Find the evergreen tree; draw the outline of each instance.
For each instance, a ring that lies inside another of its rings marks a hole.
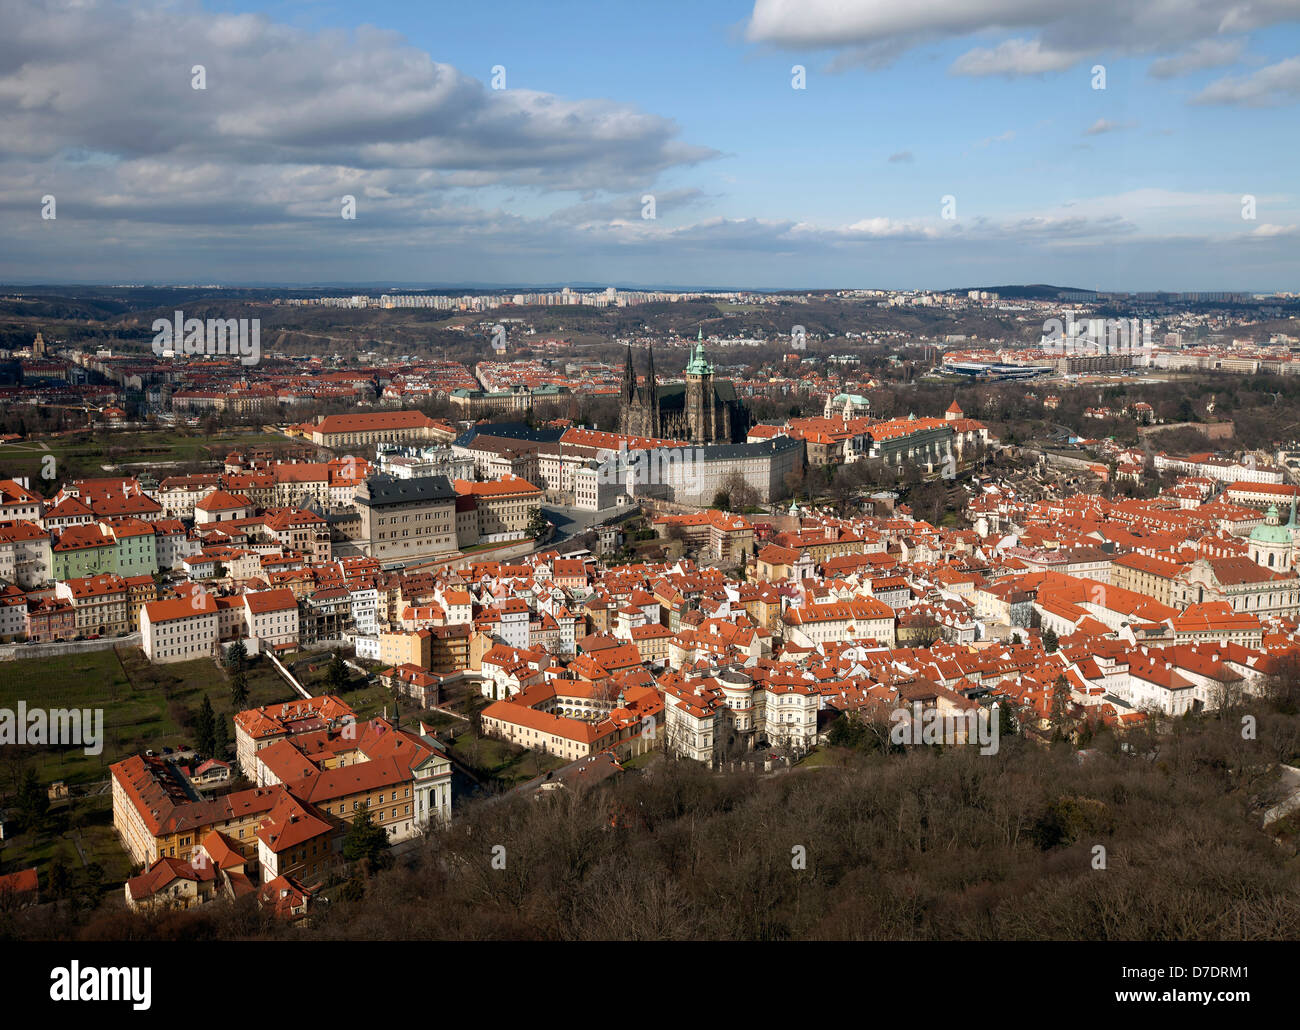
[[[247,679],[247,648],[242,640],[236,640],[227,652],[226,661],[226,666],[231,676],[231,693],[232,703],[236,711],[243,710],[247,704],[249,695]]]
[[[1060,740],[1065,738],[1065,730],[1069,721],[1070,688],[1067,678],[1063,674],[1058,676],[1053,685],[1053,691],[1051,705],[1051,720],[1054,730],[1053,739],[1057,739],[1056,735],[1061,734]]]
[[[364,878],[358,875],[354,875],[344,882],[339,889],[339,900],[354,902],[359,901],[365,896],[365,885]]]
[[[97,862],[91,862],[85,869],[85,880],[88,887],[93,893],[98,894],[102,888],[106,878],[105,870],[101,864]]]
[[[227,669],[233,672],[240,671],[246,668],[248,655],[246,647],[242,639],[235,641],[227,651],[225,662]]]
[[[48,794],[41,784],[34,768],[28,768],[24,774],[18,795],[18,809],[21,815],[23,824],[26,829],[34,829],[42,822],[49,808]]]
[[[229,737],[225,717],[215,719],[213,751],[212,757],[224,760],[229,746]]]
[[[346,689],[349,679],[349,675],[347,665],[339,653],[335,652],[328,668],[327,677],[327,684],[331,692],[338,693]]]
[[[48,888],[52,896],[58,899],[62,899],[70,893],[72,885],[70,872],[62,856],[56,856],[49,867],[48,876]]]
[[[233,707],[237,711],[241,711],[247,706],[249,695],[246,672],[240,670],[233,675],[231,683],[231,698]]]
[[[368,808],[362,808],[353,820],[345,837],[343,845],[343,857],[350,862],[365,862],[372,868],[381,865],[390,846],[387,832],[380,826],[373,822]]]
[[[530,513],[530,520],[526,531],[536,540],[544,536],[550,527],[550,523],[545,517],[540,508],[533,508]]]
[[[1058,635],[1050,628],[1042,632],[1042,640],[1044,651],[1049,654],[1057,651],[1059,644]]]
[[[1003,700],[998,703],[999,738],[1016,734],[1016,727],[1009,702]]]
[[[208,697],[205,693],[195,724],[195,729],[198,749],[201,754],[208,756],[213,756],[215,748],[216,717]]]

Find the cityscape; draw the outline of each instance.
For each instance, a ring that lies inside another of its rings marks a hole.
[[[63,949],[31,954],[40,997],[182,1011],[186,970],[166,942],[555,941],[1089,941],[1101,974],[1087,997],[1105,1005],[1251,1005],[1286,982],[1227,944],[1300,937],[1300,200],[1293,177],[1300,11],[1293,3],[1124,5],[722,2],[641,16],[580,3],[563,19],[524,5],[299,5],[6,2],[0,104],[7,144],[0,266],[0,939]],[[1189,975],[1166,954],[1126,943],[1215,942],[1214,962]]]

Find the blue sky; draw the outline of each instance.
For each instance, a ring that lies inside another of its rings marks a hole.
[[[1300,207],[1296,176],[1300,103],[1300,0],[1166,0],[1161,5],[1102,0],[911,0],[901,3],[772,0],[622,5],[587,3],[118,3],[90,0],[73,10],[42,0],[0,0],[0,230],[11,244],[0,253],[0,280],[23,281],[526,283],[600,282],[713,286],[934,288],[1042,281],[1107,289],[1300,289]],[[340,218],[343,195],[356,196],[356,219]],[[806,68],[806,89],[790,87],[794,64]],[[204,64],[206,89],[192,89],[193,65]],[[506,90],[491,89],[492,68],[504,67]],[[41,218],[44,196],[56,198],[57,218]],[[1091,88],[1096,64],[1105,65],[1106,89]],[[655,219],[642,218],[644,195],[655,196]],[[1254,197],[1254,218],[1242,218],[1244,196]],[[941,217],[949,195],[957,217]]]

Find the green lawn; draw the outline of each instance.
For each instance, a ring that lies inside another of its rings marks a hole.
[[[644,769],[663,760],[665,754],[660,748],[655,748],[633,757],[622,763],[624,769],[634,771]]]
[[[226,720],[227,736],[233,748],[233,710],[227,673],[210,660],[151,665],[137,647],[120,647],[109,651],[0,663],[0,708],[16,710],[19,700],[31,708],[86,708],[103,710],[103,751],[90,757],[79,747],[58,748],[6,747],[0,755],[0,808],[9,807],[26,768],[34,768],[43,785],[62,780],[75,790],[108,780],[111,764],[143,751],[196,743],[189,721],[197,712],[206,693],[218,717]],[[0,871],[8,872],[36,865],[45,883],[50,863],[59,858],[70,868],[75,887],[84,879],[84,865],[75,845],[79,841],[87,862],[104,868],[104,891],[116,888],[130,873],[130,863],[112,828],[112,794],[107,792],[54,804],[41,827],[16,834],[0,852]],[[248,667],[249,707],[291,700],[296,696],[267,660],[253,659]]]
[[[219,461],[231,450],[239,446],[270,446],[290,443],[284,437],[257,431],[226,432],[207,437],[197,429],[190,431],[166,429],[154,431],[126,431],[90,430],[62,436],[34,437],[0,448],[0,477],[27,475],[41,481],[42,463],[47,454],[55,457],[56,483],[78,476],[103,476],[105,464],[152,462],[185,462]],[[165,467],[158,470],[160,478],[168,472]]]
[[[218,716],[227,719],[228,736],[233,743],[233,711],[227,674],[210,660],[151,665],[137,647],[121,647],[111,650],[49,658],[19,660],[0,664],[0,708],[16,709],[20,699],[30,708],[86,708],[103,710],[103,752],[96,756],[86,756],[81,748],[46,749],[28,757],[44,784],[61,779],[72,786],[107,779],[109,766],[133,754],[195,742],[186,722],[197,712],[205,692]],[[254,659],[249,668],[249,707],[293,699],[295,695],[268,662]],[[0,798],[13,789],[7,777],[0,774]]]
[[[25,832],[7,841],[0,851],[0,873],[8,873],[35,866],[39,871],[42,890],[47,890],[50,865],[58,858],[69,868],[74,885],[83,883],[87,876],[86,867],[97,863],[103,871],[102,893],[117,893],[122,883],[133,873],[131,859],[122,848],[112,825],[112,795],[105,793],[52,807],[41,828],[33,832]]]
[[[436,712],[419,711],[408,697],[397,697],[380,683],[360,685],[360,678],[356,677],[354,681],[358,686],[341,694],[341,698],[354,710],[359,721],[364,721],[387,714],[390,719],[398,715],[402,728],[418,731],[418,722],[422,721],[431,728],[440,729],[452,726],[465,727],[464,721]]]
[[[148,662],[138,647],[123,648],[58,657],[0,663],[0,708],[16,710],[19,700],[31,708],[86,708],[103,710],[103,752],[90,757],[80,748],[0,748],[0,808],[12,807],[13,796],[27,768],[34,768],[42,785],[61,780],[76,790],[107,781],[111,765],[133,754],[196,742],[190,723],[206,693],[218,717],[226,720],[228,738],[233,746],[233,713],[228,674],[210,659],[157,665]],[[101,892],[117,890],[132,870],[112,828],[111,792],[54,804],[40,827],[14,835],[0,851],[0,873],[37,865],[45,885],[51,863],[59,858],[70,870],[74,890],[92,890],[84,865],[97,863],[105,872]],[[267,659],[253,658],[248,665],[249,707],[294,700],[296,695]],[[356,688],[343,691],[342,696],[364,720],[394,707],[389,691],[354,674]],[[326,692],[330,653],[286,655],[285,663],[312,694]],[[429,712],[424,721],[441,727],[456,722],[449,717]],[[403,709],[403,722],[409,724],[418,713]]]
[[[470,729],[464,729],[451,740],[451,749],[455,757],[485,782],[495,780],[506,790],[568,763],[564,760],[538,750],[523,748],[486,736],[476,739]]]

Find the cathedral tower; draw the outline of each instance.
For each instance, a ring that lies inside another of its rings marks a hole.
[[[686,386],[686,414],[691,441],[710,442],[718,441],[720,428],[717,423],[716,406],[714,402],[713,369],[704,352],[701,327],[697,337],[697,341],[685,370]]]
[[[637,399],[636,386],[637,381],[630,342],[626,347],[625,365],[622,379],[621,394],[621,400],[624,405],[634,405]]]

